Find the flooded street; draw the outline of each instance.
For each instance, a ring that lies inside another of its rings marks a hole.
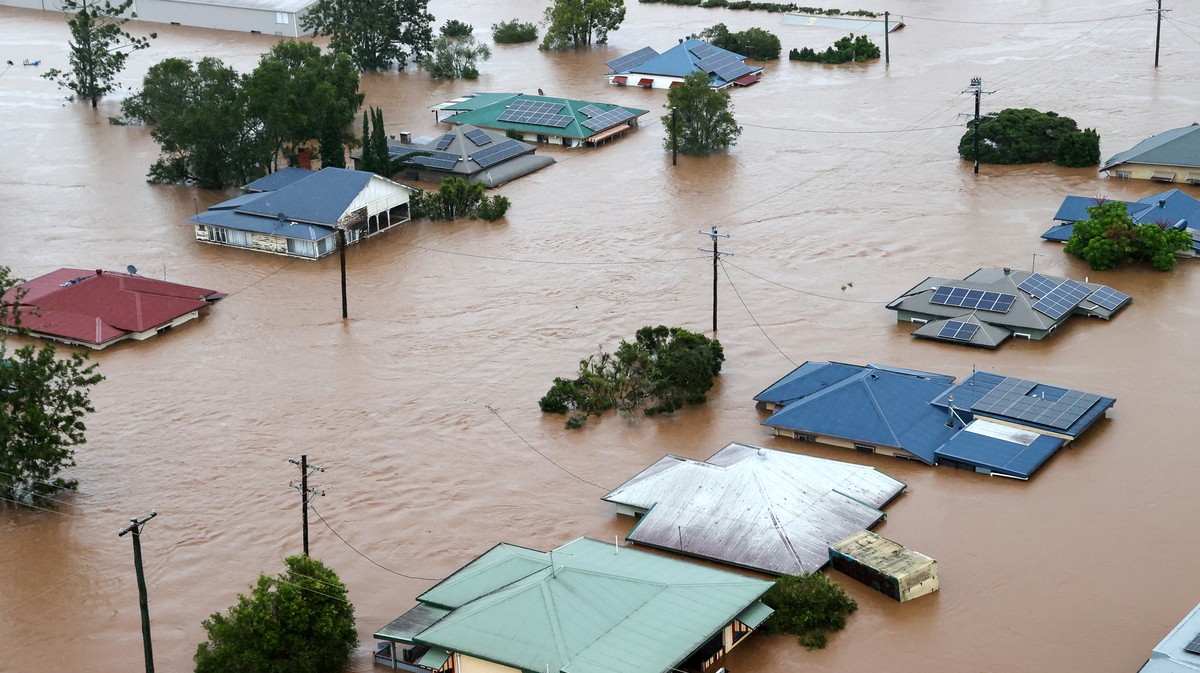
[[[160,512],[142,536],[157,670],[190,672],[204,617],[229,608],[260,572],[279,573],[283,557],[302,548],[294,456],[325,466],[310,525],[312,551],[348,584],[362,641],[351,671],[373,671],[371,633],[413,605],[415,595],[500,541],[547,550],[583,535],[609,541],[632,527],[599,497],[666,453],[704,460],[732,440],[871,465],[909,485],[877,532],[939,560],[941,592],[901,605],[833,572],[860,607],[825,651],[807,652],[788,637],[755,637],[723,661],[734,673],[905,671],[958,672],[1136,671],[1156,643],[1200,600],[1200,537],[1195,534],[1200,456],[1188,429],[1200,387],[1187,365],[1200,323],[1200,260],[1185,260],[1168,274],[1143,268],[1097,273],[1040,238],[1065,194],[1135,199],[1163,190],[1156,182],[1105,180],[1092,169],[983,166],[978,176],[955,154],[971,77],[983,77],[985,111],[1021,106],[1055,111],[1099,131],[1104,159],[1153,134],[1200,121],[1200,6],[1179,2],[1163,27],[1162,66],[1154,70],[1154,19],[1149,2],[1064,0],[863,2],[862,7],[904,16],[907,27],[891,35],[891,62],[836,67],[772,61],[761,84],[731,92],[743,135],[729,154],[672,163],[662,149],[665,91],[607,86],[604,62],[649,44],[660,51],[716,22],[776,31],[785,47],[827,47],[842,30],[781,25],[777,14],[628,3],[627,19],[606,45],[578,53],[544,54],[533,45],[496,45],[477,82],[432,82],[421,70],[364,75],[365,105],[382,107],[389,133],[437,134],[430,106],[472,91],[534,91],[650,109],[635,133],[598,149],[538,148],[559,163],[496,190],[513,202],[506,221],[417,222],[348,249],[350,320],[341,321],[337,255],[315,262],[199,244],[185,218],[235,194],[144,182],[158,149],[144,128],[111,126],[122,92],[95,109],[70,102],[40,73],[66,64],[67,25],[59,13],[0,8],[0,59],[17,63],[0,77],[0,262],[27,279],[65,266],[124,270],[231,293],[199,320],[145,342],[129,342],[93,355],[104,375],[72,475],[81,485],[54,513],[0,508],[0,673],[134,671],[143,666],[131,541],[116,534],[132,517]],[[1109,416],[1025,483],[770,437],[751,397],[805,360],[876,362],[966,377],[974,367],[1116,397]],[[712,261],[698,228],[731,233],[720,283],[719,334],[728,361],[708,403],[662,419],[603,417],[574,432],[536,406],[554,377],[572,375],[579,359],[652,323],[711,329]],[[962,277],[980,267],[1030,267],[1106,284],[1134,297],[1111,323],[1075,318],[1045,342],[1012,341],[994,352],[918,340],[883,305],[927,276]],[[275,41],[265,36],[132,23],[134,33],[159,32],[150,49],[132,54],[120,81],[132,89],[160,58],[216,56],[246,72]],[[500,0],[432,0],[437,20],[464,19],[490,45],[490,24],[512,18],[538,20],[543,4]]]

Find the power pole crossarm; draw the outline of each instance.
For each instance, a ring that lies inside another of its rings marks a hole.
[[[699,229],[698,233],[702,235],[708,236],[712,239],[713,269],[713,329],[714,335],[717,331],[717,307],[718,287],[717,283],[718,279],[718,263],[721,256],[726,255],[732,256],[733,253],[723,253],[718,250],[718,238],[730,238],[730,234],[719,234],[716,226],[714,223],[710,233]],[[705,248],[700,248],[700,252],[708,252]]]
[[[132,533],[135,569],[138,587],[146,673],[154,673],[154,669],[147,596],[147,591],[143,568],[140,540],[140,535],[145,524],[157,516],[157,512],[153,510],[150,515],[141,520],[131,517],[129,526],[119,531],[119,537]]]
[[[316,465],[308,465],[306,454],[302,454],[299,461],[289,458],[289,462],[300,467],[301,473],[301,481],[299,485],[289,480],[289,487],[301,491],[303,544],[303,552],[305,556],[309,556],[308,508],[308,499],[310,494],[324,496],[324,490],[308,486],[308,477],[313,472],[323,472],[325,467]]]

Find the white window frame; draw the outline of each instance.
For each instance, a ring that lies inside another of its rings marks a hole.
[[[288,12],[281,12],[277,11],[275,14],[275,23],[278,25],[290,25],[290,20]]]

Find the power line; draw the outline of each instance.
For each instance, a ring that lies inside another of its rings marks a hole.
[[[1177,25],[1174,25],[1179,22],[1166,17],[1162,17],[1166,22],[1171,25],[1182,34],[1190,40],[1196,44],[1200,45],[1200,41],[1188,34],[1181,28]]]
[[[9,613],[32,602],[49,592],[61,586],[82,573],[86,572],[90,572],[90,569],[82,569],[68,575],[53,585],[41,591],[22,602],[14,606],[10,606],[5,610],[5,614]]]
[[[528,447],[563,472],[580,481],[607,492],[611,490],[576,474],[567,469],[536,448],[514,429],[500,414],[496,409],[489,405],[484,405],[486,409],[492,413],[519,439]]]
[[[794,366],[798,366],[774,341],[767,333],[758,321],[740,294],[724,266],[723,261],[721,266],[732,289],[755,325],[777,351]]]
[[[840,301],[852,303],[873,304],[885,304],[889,302],[885,301],[881,301],[854,299],[829,296],[795,288],[773,280],[764,277],[732,263],[727,264],[733,267],[763,281],[791,291],[814,297],[835,301]]]
[[[1033,26],[1096,23],[1143,16],[1138,14],[1130,15],[1123,15],[1101,18],[1052,21],[1008,22],[996,22],[967,20],[945,19],[915,16],[907,14],[903,15],[905,21],[912,19],[932,22],[975,25],[1008,25],[1019,26],[1028,25]]]
[[[272,581],[287,585],[293,586],[302,590],[306,591],[334,600],[346,603],[350,602],[347,599],[335,596],[298,584],[285,580],[279,577],[275,577],[270,579]]]
[[[773,130],[805,133],[824,134],[896,134],[909,132],[938,130],[964,126],[960,124],[952,124],[937,126],[914,128],[891,129],[881,130],[841,130],[819,129],[810,129],[783,127],[743,122],[738,122],[743,126]]]
[[[356,553],[377,567],[388,572],[410,580],[433,581],[439,581],[444,578],[433,578],[410,575],[393,570],[377,562],[355,547],[335,530],[320,514],[310,503],[310,507],[319,520],[340,540]]]
[[[473,258],[516,263],[552,265],[567,265],[600,266],[647,264],[683,261],[697,258],[693,256],[691,257],[668,259],[627,260],[603,262],[583,261],[544,260],[512,258],[444,250],[420,245],[400,242],[400,245],[431,252]]]
[[[29,503],[25,503],[14,499],[3,496],[0,496],[0,500],[8,501],[16,504],[22,506],[53,513],[70,518],[78,518],[77,516],[68,514],[57,510],[37,506]]]

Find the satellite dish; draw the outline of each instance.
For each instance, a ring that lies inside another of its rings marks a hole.
[[[131,275],[137,275],[137,268],[133,265],[128,265],[127,268],[127,272]]]

